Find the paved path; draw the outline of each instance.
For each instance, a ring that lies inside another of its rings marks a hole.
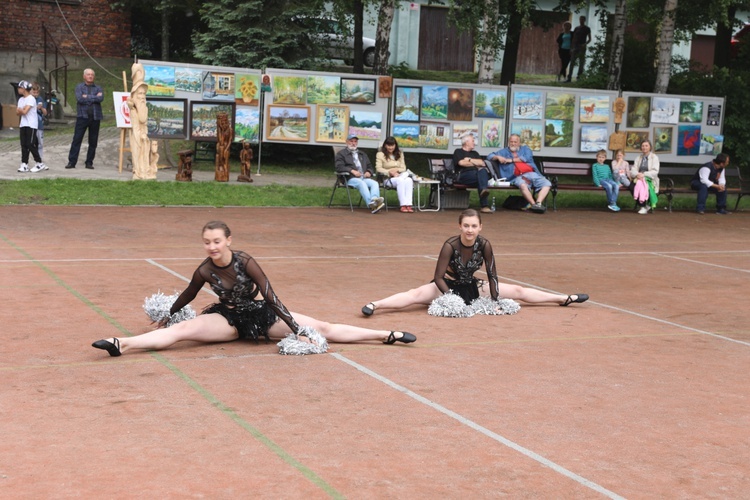
[[[8,140],[18,136],[17,129],[3,128],[0,132],[0,179],[5,180],[36,178],[70,178],[85,179],[132,180],[132,172],[124,164],[122,173],[118,171],[120,130],[114,127],[103,127],[100,132],[94,170],[85,169],[83,163],[87,148],[87,135],[81,148],[79,164],[75,169],[65,169],[72,133],[72,126],[70,134],[58,134],[45,137],[44,146],[44,160],[49,170],[37,173],[17,173],[20,162],[20,146],[18,140]],[[266,174],[257,175],[253,173],[254,185],[282,184],[287,185],[303,185],[317,187],[333,187],[333,166],[331,177],[298,175]],[[174,181],[177,171],[176,167],[159,169],[157,181]],[[194,171],[193,176],[194,181],[203,182],[214,182],[214,171]],[[230,184],[239,184],[236,180],[239,172],[232,171],[230,175]],[[32,158],[28,165],[32,167],[34,163]],[[162,157],[159,164],[166,164]]]

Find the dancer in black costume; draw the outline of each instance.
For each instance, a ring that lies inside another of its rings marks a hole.
[[[400,309],[417,304],[429,306],[433,300],[450,291],[462,297],[467,305],[480,296],[489,296],[495,300],[501,298],[518,300],[530,303],[556,303],[562,306],[585,302],[589,297],[585,294],[561,295],[524,287],[499,283],[497,276],[493,251],[490,242],[479,234],[482,228],[480,213],[473,209],[467,209],[462,212],[459,218],[460,235],[452,237],[445,242],[439,255],[433,281],[420,287],[369,303],[362,308],[362,313],[367,316],[372,315],[376,309]],[[484,281],[473,276],[479,270],[485,262],[488,280]]]
[[[195,271],[189,285],[180,295],[171,308],[170,314],[174,314],[193,300],[206,282],[219,297],[219,302],[206,308],[201,315],[165,328],[168,318],[158,324],[158,329],[141,335],[130,337],[102,339],[93,343],[93,347],[108,351],[111,356],[118,356],[131,349],[164,349],[179,341],[188,340],[203,342],[224,342],[239,339],[257,339],[262,336],[266,338],[281,339],[290,333],[299,333],[301,326],[309,326],[321,333],[330,342],[345,343],[372,340],[378,340],[389,345],[398,342],[410,343],[416,340],[415,336],[407,332],[375,330],[340,324],[331,324],[300,314],[290,312],[277,297],[269,281],[256,261],[243,251],[231,251],[231,231],[224,222],[212,221],[205,225],[202,232],[204,247],[209,256]]]

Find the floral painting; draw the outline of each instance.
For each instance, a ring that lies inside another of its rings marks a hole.
[[[235,100],[237,104],[256,106],[259,104],[260,85],[259,80],[259,75],[243,74],[236,74],[235,77],[236,84],[235,91]]]
[[[503,125],[503,120],[495,119],[487,119],[482,121],[482,129],[480,146],[484,148],[494,148],[498,149],[502,147]]]
[[[653,127],[653,148],[655,153],[672,153],[673,131],[673,126],[659,127]]]

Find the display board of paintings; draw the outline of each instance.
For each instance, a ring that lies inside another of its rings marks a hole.
[[[388,106],[391,99],[381,97],[378,88],[378,79],[365,75],[348,74],[344,76],[321,72],[269,68],[265,71],[270,80],[270,89],[265,92],[262,114],[266,126],[263,131],[263,141],[274,142],[293,142],[311,144],[345,145],[347,135],[354,134],[359,137],[360,148],[379,148],[388,133],[385,124],[388,118]]]
[[[624,92],[623,97],[627,103],[627,113],[621,128],[626,134],[626,157],[640,153],[640,144],[645,140],[650,140],[655,153],[659,155],[661,163],[702,164],[721,152],[723,147],[722,121],[724,105],[724,99],[719,97],[709,97],[670,95],[661,95]]]

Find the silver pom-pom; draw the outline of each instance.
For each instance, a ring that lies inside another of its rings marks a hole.
[[[195,318],[196,314],[190,305],[185,306],[181,310],[170,316],[169,311],[179,295],[176,291],[173,295],[166,295],[160,291],[146,298],[143,305],[144,310],[150,319],[154,322],[159,322],[169,317],[169,320],[166,326],[171,326],[182,321]]]
[[[520,305],[515,301],[511,299],[499,299],[496,301],[488,297],[483,296],[476,299],[471,303],[470,307],[475,314],[494,315],[505,315],[516,314],[520,309]]]
[[[448,292],[433,300],[428,309],[428,314],[434,316],[459,318],[470,317],[474,315],[474,312],[466,305],[461,297],[451,292]]]
[[[328,343],[325,337],[315,329],[309,326],[302,326],[298,334],[290,334],[279,342],[278,341],[279,353],[283,355],[295,355],[322,354],[328,351]],[[299,339],[298,336],[303,336],[308,338],[311,342],[307,342]]]
[[[505,315],[516,314],[520,309],[520,305],[515,301],[511,299],[499,299],[496,301],[488,297],[479,297],[472,302],[471,305],[466,305],[461,297],[451,292],[449,292],[433,300],[428,309],[428,314],[433,316],[461,318],[466,317],[471,317],[476,314],[491,315]]]

